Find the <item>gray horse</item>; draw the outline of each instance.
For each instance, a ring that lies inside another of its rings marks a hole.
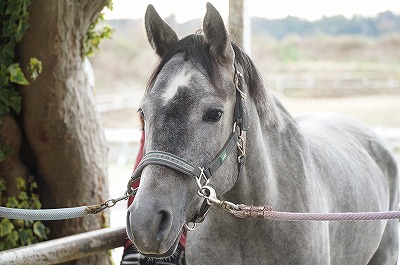
[[[160,57],[160,61],[149,81],[140,110],[145,121],[146,140],[144,150],[149,156],[136,175],[141,175],[141,184],[134,201],[128,210],[127,231],[129,237],[142,254],[153,257],[165,257],[174,252],[183,227],[189,222],[200,222],[194,230],[187,233],[186,256],[187,264],[357,264],[396,264],[398,252],[398,221],[292,222],[237,218],[212,205],[207,217],[202,209],[206,204],[200,195],[204,184],[214,188],[219,199],[252,205],[271,205],[275,210],[293,212],[349,212],[398,210],[398,175],[396,163],[388,148],[376,134],[357,121],[343,116],[330,113],[313,113],[292,117],[277,99],[264,89],[260,75],[249,57],[231,41],[219,12],[209,2],[203,24],[203,32],[178,39],[177,35],[160,17],[151,4],[145,14],[145,27],[149,42]]]

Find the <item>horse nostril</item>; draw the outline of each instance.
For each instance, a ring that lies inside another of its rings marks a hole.
[[[164,237],[167,236],[172,226],[172,216],[170,212],[165,210],[162,210],[158,212],[159,217],[159,224],[157,234],[157,239],[160,240]]]

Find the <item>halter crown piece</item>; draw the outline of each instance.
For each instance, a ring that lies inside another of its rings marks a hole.
[[[235,62],[234,82],[236,89],[236,100],[234,112],[234,123],[233,130],[221,151],[215,157],[205,168],[201,167],[196,167],[182,158],[170,153],[161,151],[153,151],[146,153],[132,174],[130,181],[128,182],[126,194],[130,196],[134,196],[138,190],[132,188],[132,183],[140,179],[142,171],[147,165],[154,164],[165,166],[176,170],[190,176],[194,177],[198,186],[198,192],[200,196],[205,197],[209,197],[210,193],[215,193],[214,189],[208,186],[209,180],[223,163],[236,145],[238,152],[238,159],[239,174],[245,162],[245,154],[246,132],[248,129],[248,123],[247,110],[245,104],[246,95],[243,91],[243,75],[238,70]],[[194,218],[188,222],[195,224],[190,228],[186,225],[188,229],[194,229],[194,225],[203,221],[210,207],[211,203],[205,198],[200,209]]]

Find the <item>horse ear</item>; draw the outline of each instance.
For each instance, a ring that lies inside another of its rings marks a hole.
[[[208,43],[209,43],[211,52],[218,58],[221,58],[233,62],[234,52],[230,42],[228,33],[226,29],[222,18],[220,14],[212,4],[208,2],[206,6],[207,6],[207,11],[203,21],[203,27],[204,33]]]
[[[145,28],[148,40],[152,47],[160,57],[163,56],[168,49],[179,41],[177,35],[173,29],[165,22],[164,22],[155,9],[153,5],[149,4],[147,8],[145,15]]]

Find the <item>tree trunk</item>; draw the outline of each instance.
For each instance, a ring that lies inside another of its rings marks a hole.
[[[22,125],[28,145],[32,151],[39,188],[40,197],[44,208],[70,207],[83,205],[98,204],[108,199],[107,164],[107,153],[106,142],[99,114],[96,110],[94,95],[88,84],[88,78],[83,69],[82,46],[82,40],[86,33],[90,24],[99,14],[107,0],[96,1],[88,0],[74,1],[54,0],[56,1],[34,0],[29,7],[31,26],[24,37],[19,47],[19,60],[24,69],[32,56],[37,58],[43,62],[43,71],[31,85],[21,88],[23,100],[22,111]],[[45,223],[51,228],[51,237],[55,238],[101,228],[106,224],[106,219],[104,214],[63,221],[54,221]],[[69,263],[70,264],[109,264],[107,253],[102,253],[87,259]]]
[[[29,171],[26,165],[21,161],[20,157],[20,153],[22,142],[22,136],[20,128],[12,115],[6,115],[4,119],[0,124],[0,143],[9,147],[9,152],[6,157],[5,160],[0,162],[0,178],[4,179],[7,185],[7,189],[4,193],[4,197],[9,197],[13,196],[18,197],[19,192],[17,188],[17,178],[22,178],[27,180],[29,175]]]

